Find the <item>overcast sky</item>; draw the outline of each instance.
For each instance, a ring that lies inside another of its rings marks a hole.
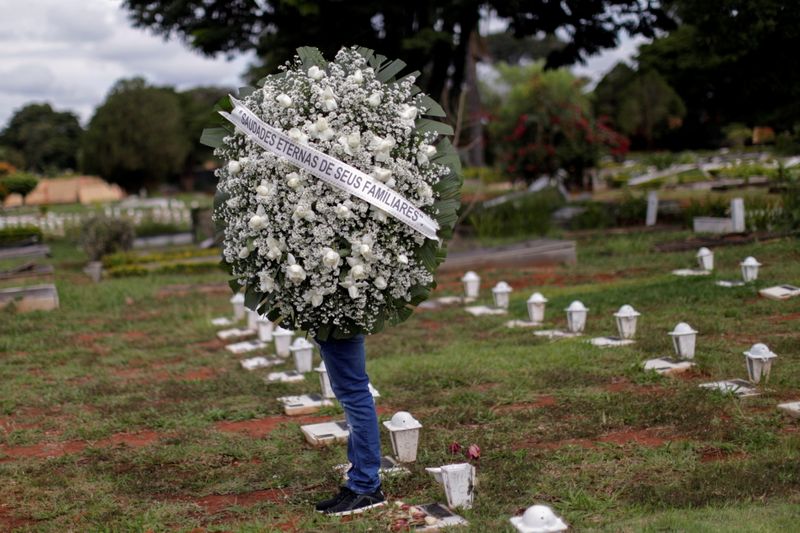
[[[199,85],[237,85],[252,57],[240,56],[230,62],[223,57],[207,58],[192,52],[177,40],[166,41],[146,31],[132,28],[117,0],[0,0],[0,129],[15,110],[32,101],[46,101],[59,110],[71,110],[77,113],[85,124],[115,81],[121,78],[141,75],[154,84],[174,86],[181,89]],[[590,60],[587,65],[574,68],[577,73],[597,79],[619,60],[631,58],[640,40],[624,39],[620,46]]]

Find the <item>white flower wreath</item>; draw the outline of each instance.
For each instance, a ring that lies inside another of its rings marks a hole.
[[[303,47],[281,73],[261,80],[260,87],[241,89],[239,95],[249,112],[301,145],[308,145],[373,177],[439,223],[438,240],[429,239],[386,212],[315,177],[312,173],[264,149],[229,124],[204,131],[202,142],[216,148],[215,154],[228,162],[216,172],[219,179],[214,218],[224,227],[223,262],[232,276],[231,288],[245,288],[246,305],[289,327],[306,330],[320,338],[344,338],[359,333],[374,333],[411,315],[411,307],[427,298],[434,283],[433,273],[447,253],[442,240],[451,236],[458,206],[461,181],[458,157],[445,135],[452,134],[450,126],[421,116],[444,116],[443,109],[414,85],[417,72],[396,80],[405,63],[376,56],[371,50],[353,47],[340,50],[333,61],[328,63],[316,49]],[[230,111],[232,102],[225,98],[219,107]]]

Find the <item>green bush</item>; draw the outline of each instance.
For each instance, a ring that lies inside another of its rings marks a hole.
[[[464,178],[466,180],[478,180],[485,185],[500,183],[506,181],[506,178],[501,171],[493,167],[481,167],[475,166],[473,167],[468,167],[463,170]]]
[[[474,228],[478,236],[482,238],[528,235],[541,235],[547,233],[550,227],[551,214],[565,203],[560,193],[554,188],[548,188],[535,193],[528,193],[495,206],[480,208],[469,216],[468,221]]]
[[[108,255],[103,258],[103,263],[106,268],[111,268],[124,265],[130,265],[172,261],[202,257],[220,256],[221,252],[218,248],[210,249],[186,248],[186,249],[139,254],[127,252],[120,252]]]
[[[9,193],[16,193],[21,195],[24,199],[37,185],[39,181],[37,177],[31,174],[18,172],[2,178],[2,184],[4,188]]]
[[[22,226],[18,227],[9,227],[0,229],[0,247],[5,246],[12,246],[21,243],[30,239],[34,239],[37,241],[41,241],[43,237],[42,231],[37,226]]]
[[[579,205],[585,210],[569,221],[569,228],[574,230],[595,229],[602,229],[615,226],[615,219],[612,205],[599,202],[586,202]]]
[[[145,237],[163,235],[173,234],[189,230],[181,228],[179,225],[173,223],[155,222],[157,221],[147,220],[136,226],[135,231],[137,237]]]
[[[111,218],[104,216],[95,216],[87,221],[82,227],[80,241],[82,247],[92,261],[100,260],[105,255],[131,249],[135,235],[133,227],[130,223],[124,220]]]
[[[113,278],[141,276],[164,274],[186,274],[203,273],[215,270],[220,268],[219,261],[215,260],[213,261],[208,261],[189,263],[169,263],[158,266],[154,268],[148,268],[139,264],[113,266],[107,270],[107,274]]]

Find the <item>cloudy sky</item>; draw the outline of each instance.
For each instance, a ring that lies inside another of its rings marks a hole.
[[[14,110],[31,101],[47,101],[59,110],[73,110],[85,124],[115,81],[121,78],[139,75],[156,84],[174,86],[181,89],[199,85],[237,85],[251,58],[243,55],[229,62],[225,57],[207,58],[190,51],[178,40],[167,41],[142,30],[132,28],[117,0],[0,0],[0,127],[4,126]],[[596,78],[612,67],[618,60],[630,58],[639,42],[625,38],[620,47],[591,59],[587,65],[576,67],[576,72]]]

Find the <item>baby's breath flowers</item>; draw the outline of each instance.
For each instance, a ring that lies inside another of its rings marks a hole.
[[[218,190],[224,201],[217,203],[214,217],[225,225],[223,255],[233,277],[250,295],[249,302],[274,318],[281,317],[289,327],[304,329],[322,338],[378,331],[387,323],[403,320],[411,313],[407,306],[424,300],[433,284],[433,272],[445,254],[437,253],[441,243],[432,241],[379,209],[328,184],[282,158],[264,150],[239,132],[227,133],[217,145],[215,154],[228,163],[217,170]],[[310,145],[374,177],[439,221],[444,237],[448,236],[456,216],[458,178],[454,151],[448,142],[437,142],[440,130],[419,124],[438,124],[420,117],[430,110],[431,100],[415,90],[413,75],[398,80],[381,77],[381,61],[361,49],[343,48],[329,64],[321,60],[310,66],[299,58],[283,66],[281,75],[266,77],[261,86],[242,97],[242,103],[269,125],[282,130],[296,143]]]

